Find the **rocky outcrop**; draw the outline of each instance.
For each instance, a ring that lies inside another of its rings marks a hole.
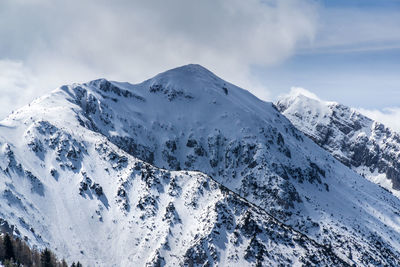
[[[369,179],[376,182],[400,196],[400,134],[378,122],[372,120],[352,109],[343,105],[333,102],[326,102],[309,98],[303,95],[298,95],[294,96],[288,96],[280,100],[276,104],[277,108],[297,127],[319,145],[328,151],[344,164],[350,167]]]

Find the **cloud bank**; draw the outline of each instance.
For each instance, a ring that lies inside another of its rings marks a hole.
[[[386,126],[387,126],[400,133],[400,108],[398,107],[395,107],[391,108],[386,108],[382,110],[377,110],[361,109],[363,108],[358,109],[359,112],[368,117],[374,120],[382,123]]]
[[[377,1],[375,5],[365,3],[362,9],[359,4],[355,6],[335,5],[332,7],[319,9],[319,20],[317,32],[312,45],[302,48],[301,51],[307,53],[345,53],[375,51],[383,50],[400,49],[400,11],[399,7],[385,7],[385,3],[381,3],[381,7]],[[358,1],[347,1],[350,3],[355,3]]]
[[[64,83],[81,82],[101,77],[120,81],[139,82],[169,68],[190,63],[199,63],[210,69],[227,80],[249,89],[263,98],[269,97],[265,87],[252,81],[250,69],[254,65],[268,65],[280,62],[292,55],[299,44],[311,41],[316,31],[317,8],[312,2],[305,0],[287,0],[283,1],[271,0],[218,0],[188,1],[180,0],[160,1],[118,0],[114,1],[98,0],[77,1],[29,0],[1,0],[0,8],[0,91],[4,97],[1,101],[0,116],[3,117],[13,109],[32,100],[32,96],[38,96]]]

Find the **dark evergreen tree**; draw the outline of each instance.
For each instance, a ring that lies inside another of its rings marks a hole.
[[[71,267],[76,267],[76,265],[74,261],[71,265]]]
[[[82,264],[78,261],[76,265],[76,267],[82,267]]]
[[[14,259],[15,257],[14,250],[11,238],[10,237],[7,233],[3,240],[4,252],[4,259],[6,260],[10,259]]]
[[[52,261],[51,252],[46,248],[41,254],[41,260],[40,258],[41,263],[41,267],[54,267]]]
[[[12,260],[6,259],[8,260],[5,260],[3,264],[4,264],[4,267],[19,267],[20,265],[16,263]]]
[[[56,256],[51,250],[47,249],[39,253],[35,248],[31,249],[26,242],[26,241],[19,238],[15,238],[7,234],[2,235],[0,232],[0,266],[9,267],[33,266],[38,267],[69,267],[65,260],[59,261]],[[79,261],[77,266],[75,263],[71,266],[75,267],[79,266],[82,267]]]

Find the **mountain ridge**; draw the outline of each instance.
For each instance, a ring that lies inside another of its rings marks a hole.
[[[154,78],[135,85],[98,79],[87,83],[63,86],[16,112],[1,122],[0,133],[3,181],[0,185],[1,198],[8,204],[0,206],[0,216],[19,228],[33,245],[49,245],[66,258],[73,257],[91,265],[122,264],[145,261],[152,265],[171,263],[182,265],[189,264],[265,264],[280,263],[293,264],[347,262],[361,265],[376,264],[396,265],[399,257],[399,200],[346,167],[296,129],[271,103],[263,102],[248,92],[229,83],[196,65],[189,65],[159,74]],[[219,184],[240,196],[224,197]],[[299,233],[308,238],[303,248],[295,237]],[[244,222],[249,215],[252,219],[253,229],[246,229]],[[246,212],[246,202],[255,205],[248,216]],[[285,251],[284,255],[271,246],[271,242]],[[273,217],[256,215],[263,209]],[[72,244],[66,244],[58,235],[62,236]],[[56,214],[61,214],[65,221],[58,220]],[[326,248],[336,254],[328,256]],[[103,255],[96,262],[96,255]],[[107,235],[110,231],[118,236]],[[129,246],[128,237],[134,244]],[[199,261],[189,263],[191,258]],[[282,228],[278,222],[288,226]]]
[[[312,139],[319,145],[331,153],[340,161],[368,179],[379,184],[399,197],[400,181],[400,167],[399,163],[400,157],[400,134],[382,124],[367,117],[355,110],[335,102],[328,102],[310,98],[304,95],[298,94],[282,97],[276,104],[279,110],[297,127]]]

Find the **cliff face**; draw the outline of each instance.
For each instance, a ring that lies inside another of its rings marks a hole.
[[[343,105],[333,102],[327,102],[309,98],[303,95],[290,95],[275,103],[278,108],[298,129],[302,131],[319,145],[328,151],[340,161],[371,181],[379,184],[396,195],[400,197],[400,135],[389,128],[378,122],[372,120],[352,109]]]

